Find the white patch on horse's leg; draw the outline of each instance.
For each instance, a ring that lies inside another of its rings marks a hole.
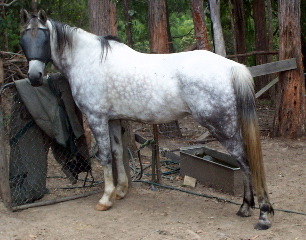
[[[123,161],[123,156],[122,139],[121,126],[120,121],[111,121],[110,124],[110,130],[112,149],[113,155],[116,162],[117,171],[117,175],[118,179],[117,178],[116,195],[116,199],[120,199],[124,198],[127,193],[128,189],[128,180],[124,166]]]
[[[114,199],[115,195],[115,187],[113,181],[112,165],[110,164],[108,164],[103,167],[104,173],[105,188],[104,193],[102,197],[99,201],[99,202],[96,206],[96,210],[103,211],[108,210],[112,205],[112,200]]]

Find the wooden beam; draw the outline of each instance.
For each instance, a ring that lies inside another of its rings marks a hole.
[[[278,51],[255,51],[251,52],[245,53],[230,55],[226,55],[226,58],[234,58],[244,56],[249,56],[264,55],[277,55],[278,53]]]
[[[0,194],[3,202],[6,207],[10,210],[11,210],[11,193],[10,191],[9,180],[8,163],[6,151],[6,143],[4,133],[3,116],[2,112],[1,99],[1,95],[0,98]]]
[[[292,59],[288,59],[280,61],[264,64],[252,67],[249,67],[249,69],[253,77],[255,77],[283,71],[285,71],[298,68],[297,67],[296,60],[295,58],[290,58]]]
[[[256,98],[260,97],[260,96],[273,86],[279,81],[279,78],[276,78],[273,80],[259,91],[255,94]]]

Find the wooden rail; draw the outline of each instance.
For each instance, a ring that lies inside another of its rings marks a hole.
[[[253,77],[261,76],[274,73],[291,70],[297,68],[296,59],[294,58],[290,58],[292,59],[283,60],[269,63],[255,66],[253,67],[249,67],[249,69]],[[269,83],[259,91],[256,94],[256,99],[277,83],[280,79],[276,78]]]

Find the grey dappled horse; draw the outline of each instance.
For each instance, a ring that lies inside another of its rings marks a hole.
[[[123,166],[121,130],[120,119],[143,121],[142,122],[158,124],[175,120],[190,114],[203,126],[209,130],[238,161],[244,176],[244,195],[243,202],[237,214],[243,217],[251,216],[251,208],[255,207],[253,189],[254,185],[259,204],[260,214],[256,229],[268,229],[271,225],[268,214],[274,214],[268,195],[263,164],[261,146],[255,104],[253,80],[248,70],[245,66],[208,51],[197,51],[169,54],[144,54],[133,50],[113,37],[105,37],[97,36],[80,29],[48,19],[44,11],[39,11],[38,15],[30,15],[23,9],[21,13],[23,28],[20,42],[29,63],[28,76],[33,86],[41,85],[45,64],[50,61],[66,76],[70,84],[73,96],[77,105],[86,116],[99,148],[98,158],[103,166],[105,181],[105,192],[96,207],[97,210],[106,210],[111,207],[115,198],[120,199],[124,198],[128,190],[128,180]],[[118,182],[116,187],[113,182],[112,161],[116,161],[118,168]]]

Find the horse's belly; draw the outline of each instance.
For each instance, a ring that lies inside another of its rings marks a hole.
[[[135,101],[133,102],[128,100],[119,104],[113,106],[113,110],[110,116],[113,119],[122,119],[139,121],[149,123],[156,123],[156,124],[169,122],[175,120],[182,118],[189,114],[189,108],[185,105],[183,101],[179,100],[167,101],[163,102],[164,99],[156,99],[158,100],[150,99],[144,99],[140,101]]]

